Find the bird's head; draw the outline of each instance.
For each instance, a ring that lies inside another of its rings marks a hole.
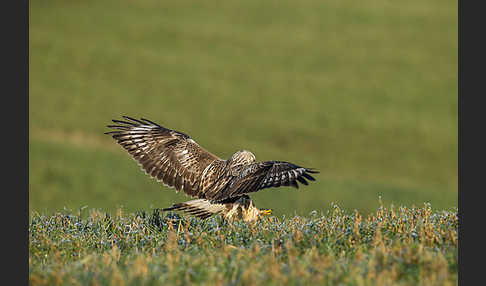
[[[233,166],[237,165],[248,164],[252,163],[256,161],[256,158],[253,153],[250,152],[246,150],[242,150],[234,153],[229,160]]]

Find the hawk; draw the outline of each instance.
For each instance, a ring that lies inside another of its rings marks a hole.
[[[182,211],[202,219],[218,214],[229,220],[241,219],[248,222],[257,220],[262,216],[271,214],[271,210],[265,209],[258,209],[247,194],[271,187],[290,186],[298,188],[300,183],[308,185],[307,180],[316,181],[310,174],[319,172],[311,168],[305,168],[288,162],[278,161],[271,161],[257,162],[255,156],[247,150],[236,151],[227,161],[222,159],[203,148],[188,135],[184,133],[166,128],[143,117],[139,120],[126,116],[122,116],[125,120],[111,120],[117,124],[106,126],[114,130],[104,133],[111,135],[138,163],[146,174],[167,186],[175,188],[176,192],[182,191],[187,195],[197,199],[175,204],[163,211],[173,210]]]

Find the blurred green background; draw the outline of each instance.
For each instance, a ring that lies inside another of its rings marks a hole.
[[[112,211],[121,206],[130,211],[168,206],[189,198],[163,186],[143,173],[133,159],[104,132],[111,119],[124,115],[147,118],[169,128],[185,132],[207,149],[225,159],[237,150],[248,149],[260,160],[281,160],[319,169],[316,182],[298,190],[291,188],[268,189],[251,195],[258,207],[270,207],[278,215],[306,214],[313,210],[327,211],[333,201],[344,209],[368,212],[377,207],[379,195],[385,204],[422,206],[424,202],[430,202],[433,208],[457,208],[457,159],[458,155],[457,72],[457,1],[388,1],[382,0],[360,1],[341,0],[289,1],[171,1],[149,0],[45,1],[31,0],[30,7],[29,211],[53,212],[64,208],[77,209],[84,206]]]

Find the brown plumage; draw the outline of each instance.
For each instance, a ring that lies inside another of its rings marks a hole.
[[[298,182],[307,185],[307,180],[315,180],[309,173],[319,173],[315,170],[302,167],[287,162],[275,161],[256,162],[255,156],[251,152],[244,150],[234,153],[228,160],[224,160],[204,149],[186,134],[178,131],[168,129],[146,119],[137,120],[123,115],[124,120],[111,120],[116,124],[107,126],[115,130],[104,133],[111,135],[139,164],[148,175],[167,186],[175,188],[177,192],[182,190],[185,194],[198,199],[182,203],[176,204],[164,210],[180,210],[204,219],[214,214],[220,214],[229,219],[242,219],[246,221],[252,221],[265,214],[269,214],[270,210],[258,210],[247,194],[271,187],[290,186],[298,188]]]

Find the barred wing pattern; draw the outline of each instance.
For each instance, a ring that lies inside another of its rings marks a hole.
[[[221,203],[211,203],[210,201],[203,199],[198,199],[180,203],[175,204],[168,208],[164,208],[163,211],[172,211],[170,210],[178,211],[182,211],[184,212],[202,219],[206,219],[214,214],[218,214],[223,212],[226,208],[225,204]]]
[[[315,178],[310,175],[310,173],[318,173],[318,171],[298,166],[289,162],[275,161],[268,161],[264,162],[260,162],[241,167],[239,174],[233,177],[226,186],[227,187],[209,199],[216,201],[218,201],[233,197],[239,196],[271,187],[290,186],[297,188],[299,187],[298,182],[308,186],[307,180],[315,181]]]
[[[122,117],[127,121],[117,120],[111,120],[117,125],[108,125],[109,128],[116,129],[104,134],[110,134],[139,164],[146,173],[160,182],[162,182],[170,187],[174,187],[178,191],[183,190],[188,196],[204,198],[204,186],[201,182],[201,178],[205,169],[211,164],[221,166],[224,162],[222,159],[204,149],[186,134],[173,130],[168,129],[146,119],[137,120],[126,116]],[[207,168],[218,172],[219,168]],[[211,174],[206,174],[206,178],[212,178]],[[215,173],[214,176],[220,176]]]

